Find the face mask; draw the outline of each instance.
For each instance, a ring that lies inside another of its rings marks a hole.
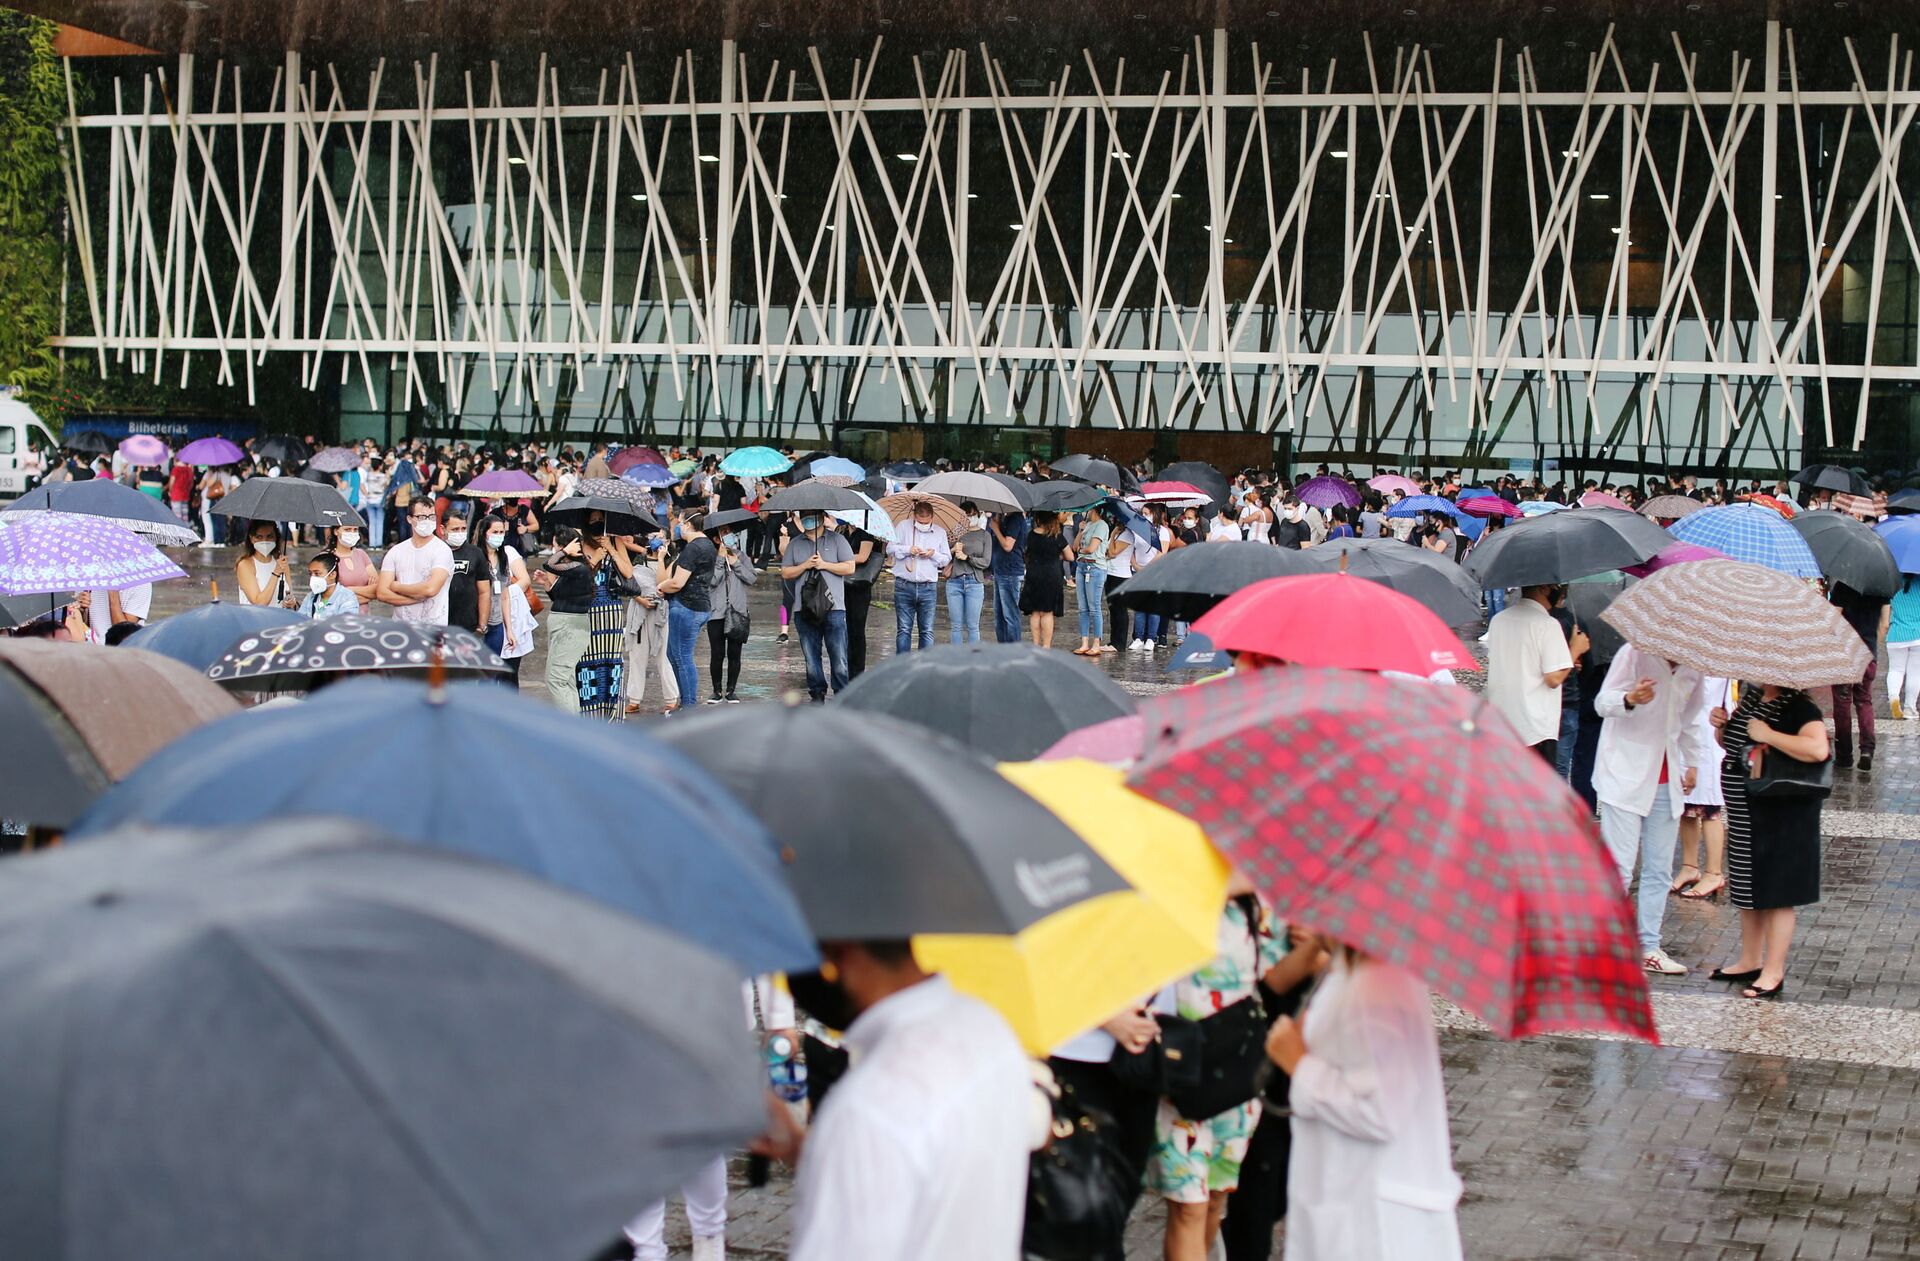
[[[420,519],[412,522],[412,530],[414,535],[419,538],[425,538],[430,536],[434,533],[435,524],[432,519]]]
[[[726,546],[731,550],[738,550],[741,545],[741,536],[737,533],[730,532],[723,536],[723,540]]]
[[[342,531],[339,536],[341,545],[351,548],[357,546],[360,540],[360,534],[356,531]]]
[[[467,531],[459,530],[457,531],[449,531],[445,538],[451,548],[460,548],[466,543],[469,536]]]
[[[486,537],[487,545],[492,549],[500,549],[504,544],[506,537],[504,532],[498,533],[489,533]]]
[[[987,528],[988,519],[986,514],[977,514],[969,519],[972,530],[983,530]]]
[[[315,594],[322,594],[328,589],[329,581],[324,575],[315,575],[310,577],[309,584],[310,590]]]
[[[800,518],[800,525],[803,531],[811,531],[818,528],[820,524],[820,518],[817,516],[804,516]]]
[[[1298,522],[1302,517],[1303,513],[1302,508],[1298,505],[1293,505],[1288,508],[1288,516],[1290,521]]]
[[[275,542],[255,539],[252,544],[254,552],[263,558],[268,556],[275,550]]]

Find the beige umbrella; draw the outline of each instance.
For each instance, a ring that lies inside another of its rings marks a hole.
[[[969,518],[956,504],[937,495],[916,491],[905,491],[879,499],[879,504],[897,526],[912,517],[918,505],[925,504],[931,506],[936,522],[943,527],[953,541],[964,537],[972,528]]]
[[[1683,495],[1667,494],[1650,499],[1640,510],[1641,514],[1655,520],[1675,520],[1689,515],[1706,507],[1702,502]]]
[[[1768,567],[1732,560],[1701,560],[1666,566],[1628,589],[1599,615],[1636,647],[1708,675],[1789,688],[1803,688],[1856,682],[1864,675],[1872,654],[1839,612],[1809,583]]]

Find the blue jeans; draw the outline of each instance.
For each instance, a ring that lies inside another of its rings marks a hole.
[[[1094,565],[1087,565],[1079,583],[1077,593],[1079,609],[1079,633],[1083,638],[1090,637],[1096,641],[1104,640],[1104,589],[1107,577],[1106,571]]]
[[[1668,785],[1658,786],[1649,813],[1643,817],[1604,800],[1599,805],[1602,836],[1619,872],[1624,887],[1631,887],[1637,858],[1641,876],[1637,898],[1637,929],[1642,955],[1661,948],[1661,929],[1670,892],[1679,818],[1674,811]]]
[[[995,600],[995,620],[996,640],[1001,643],[1021,643],[1022,635],[1019,607],[1020,593],[1024,577],[1024,573],[1011,575],[997,573],[994,578]]]
[[[379,548],[385,546],[385,525],[386,511],[384,503],[379,504],[365,503],[358,508],[367,523],[363,543],[367,548]]]
[[[1507,591],[1503,588],[1491,588],[1486,591],[1487,613],[1489,620],[1505,609],[1507,605]]]
[[[497,655],[503,654],[505,647],[505,621],[489,626],[484,634],[483,639],[487,646]],[[497,680],[511,690],[517,690],[522,656],[505,660],[512,672],[509,676],[499,676]]]
[[[933,642],[937,581],[921,582],[895,579],[896,654],[904,654],[917,647],[922,650],[930,648]],[[918,634],[915,642],[916,622]]]
[[[1561,778],[1571,781],[1575,751],[1581,727],[1581,705],[1577,695],[1569,697],[1563,691],[1563,704],[1558,743],[1556,770]]]
[[[678,686],[681,706],[697,705],[699,698],[699,680],[694,658],[696,640],[710,616],[709,611],[686,608],[677,602],[669,601],[667,656]]]
[[[985,595],[984,585],[978,577],[971,574],[958,574],[948,580],[946,590],[951,642],[955,644],[980,642],[980,621]]]
[[[793,624],[798,633],[805,661],[809,693],[814,701],[823,701],[827,694],[829,679],[822,665],[822,649],[824,644],[830,669],[832,691],[837,694],[848,685],[847,654],[847,625],[845,611],[836,609],[829,613],[824,624],[818,624],[796,614]]]
[[[1157,640],[1160,633],[1162,620],[1161,615],[1135,611],[1132,616],[1133,630],[1133,640],[1151,643]]]

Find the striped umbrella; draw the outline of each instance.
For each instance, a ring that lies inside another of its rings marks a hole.
[[[1703,509],[1675,522],[1669,530],[1675,538],[1720,552],[1732,559],[1771,568],[1794,577],[1812,579],[1823,577],[1820,566],[1804,539],[1774,511],[1756,504],[1737,504]]]

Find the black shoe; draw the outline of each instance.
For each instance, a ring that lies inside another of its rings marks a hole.
[[[1757,986],[1749,986],[1742,992],[1742,997],[1753,1000],[1774,1000],[1779,998],[1784,988],[1784,977],[1781,982],[1770,989],[1763,989]]]
[[[1761,969],[1756,968],[1749,971],[1731,972],[1717,968],[1709,974],[1709,980],[1713,981],[1733,983],[1742,983],[1754,980],[1761,974]]]
[[[778,636],[776,642],[780,644],[786,644],[791,640],[788,632],[783,629]]]
[[[706,699],[704,703],[708,705],[718,705],[723,703],[723,695],[716,693]]]
[[[1851,770],[1854,766],[1854,762],[1853,757],[1849,754],[1844,756],[1836,754],[1834,761],[1834,768],[1837,770]]]
[[[736,694],[732,692],[728,692],[724,698],[725,703],[731,705],[741,703]]]
[[[1872,768],[1873,758],[1873,754],[1862,754],[1859,758],[1856,764],[1856,768],[1862,772],[1871,772]]]

